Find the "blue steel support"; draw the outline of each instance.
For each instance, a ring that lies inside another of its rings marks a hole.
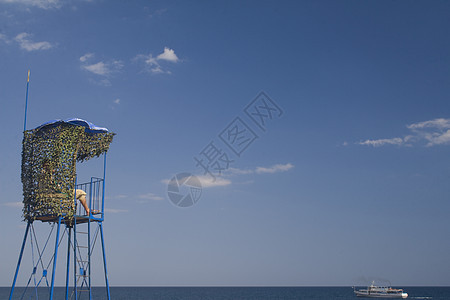
[[[16,282],[22,258],[26,242],[26,241],[30,226],[32,222],[32,221],[29,220],[27,224],[26,230],[24,236],[23,242],[22,245],[21,250],[18,261],[13,282],[10,293],[9,300],[13,299],[12,298]]]
[[[109,283],[107,273],[107,268],[105,252],[104,239],[103,233],[102,222],[98,222],[99,224],[101,236],[102,250],[103,255],[104,271],[106,286],[107,295],[107,299],[110,300],[110,294]]]
[[[89,215],[88,226],[88,278],[89,298],[90,300],[92,299],[91,284],[91,220]],[[92,187],[91,185],[91,189],[92,191]]]
[[[71,236],[71,227],[68,227],[69,232],[68,233],[68,238],[67,261],[66,280],[66,291],[65,300],[68,300],[69,298],[69,279],[70,261],[70,254]]]
[[[106,169],[106,164],[107,152],[105,152],[104,155],[104,166],[103,179],[102,196],[102,211],[101,209],[102,215],[102,222],[104,219],[104,205],[105,191],[105,187]]]
[[[93,210],[93,199],[92,201],[93,197],[93,179],[95,178],[91,177],[89,191],[89,202],[88,206],[89,206],[90,213],[88,217],[90,218],[91,214],[91,213]]]
[[[76,218],[74,218],[74,242],[73,246],[74,250],[74,271],[73,269],[74,275],[74,292],[73,290],[74,298],[76,300],[77,298],[77,278],[76,274],[77,266],[77,255],[76,248],[77,250],[76,226],[77,228]]]
[[[26,130],[27,118],[27,114],[28,98],[29,83],[30,75],[30,70],[28,70],[27,84],[26,95],[25,111],[24,122],[24,133]]]
[[[49,299],[51,300],[53,299],[54,285],[55,276],[56,268],[57,257],[58,251],[59,237],[61,222],[62,217],[60,215],[58,218],[58,224],[56,236],[55,248],[53,266],[52,274],[51,287],[50,295]]]

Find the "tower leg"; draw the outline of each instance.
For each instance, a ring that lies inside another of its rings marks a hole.
[[[55,275],[57,258],[58,248],[59,237],[61,222],[61,215],[58,219],[58,225],[57,229],[55,245],[54,256],[53,266],[52,275],[51,286],[50,295],[49,299],[51,300],[53,299],[54,285]]]
[[[102,248],[103,258],[104,267],[104,271],[106,286],[107,295],[107,299],[110,300],[110,292],[108,279],[107,272],[107,268],[105,252],[104,238],[103,233],[102,222],[97,223],[99,224],[101,237]]]
[[[69,279],[70,261],[70,252],[71,238],[71,227],[69,227],[68,230],[68,238],[67,261],[66,280],[66,291],[65,300],[68,300],[69,298]]]
[[[73,235],[75,236],[73,237],[74,243],[73,242],[74,254],[74,267],[73,272],[74,284],[73,291],[74,299],[78,299],[77,290],[77,252],[76,252],[78,240],[77,242],[77,228],[76,217],[74,220]]]
[[[25,246],[28,233],[32,221],[29,220],[27,224],[26,230],[24,236],[23,242],[22,245],[21,250],[18,261],[13,282],[10,293],[9,300],[13,299],[12,298],[16,282],[20,265],[22,258]]]
[[[88,280],[89,296],[89,300],[93,299],[92,298],[91,281],[91,242],[90,244],[91,238],[91,222],[90,217],[89,215],[88,224],[88,242],[87,240],[88,246]],[[91,195],[92,193],[92,188],[91,190]],[[89,208],[92,210],[92,207]],[[92,199],[91,197],[90,199]],[[91,207],[91,204],[90,205]]]

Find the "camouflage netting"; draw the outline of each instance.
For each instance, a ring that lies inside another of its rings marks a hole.
[[[24,203],[23,214],[24,220],[34,220],[39,217],[48,216],[63,216],[69,220],[73,217],[75,210],[74,194],[76,173],[76,162],[82,162],[107,152],[112,141],[114,133],[104,132],[90,132],[84,127],[61,122],[56,125],[48,126],[24,132],[22,155],[22,176]]]

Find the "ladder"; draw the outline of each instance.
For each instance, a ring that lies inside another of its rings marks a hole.
[[[91,257],[95,243],[95,238],[92,242],[91,231],[91,220],[89,219],[87,223],[77,225],[75,221],[74,228],[73,226],[74,232],[73,246],[74,254],[74,287],[71,299],[77,300],[84,299],[92,299],[91,280]],[[83,228],[85,224],[88,228]]]

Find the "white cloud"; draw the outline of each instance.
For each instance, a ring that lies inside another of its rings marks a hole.
[[[207,188],[230,185],[232,183],[230,180],[219,176],[214,180],[214,178],[208,175],[194,175],[200,182],[202,186],[202,188]],[[160,181],[165,184],[169,184],[170,183],[170,179],[164,179]]]
[[[199,176],[195,176],[199,179],[202,186],[202,188],[207,188],[223,186],[227,186],[231,184],[232,182],[228,179],[222,178],[224,177],[216,177],[215,181],[211,176],[205,175],[201,175]]]
[[[269,167],[257,167],[254,169],[246,169],[230,168],[226,171],[228,171],[230,175],[241,175],[254,174],[254,173],[258,174],[271,173],[284,172],[289,170],[293,168],[295,166],[294,165],[290,163],[285,163],[287,164],[276,164]]]
[[[145,71],[156,74],[161,73],[166,73],[162,68],[158,61],[152,54],[144,55],[140,54],[135,57],[134,60],[140,60],[144,61],[144,65]],[[167,72],[167,73],[171,73],[169,72]]]
[[[179,59],[178,58],[173,49],[171,49],[167,47],[165,47],[163,53],[159,54],[157,57],[158,60],[166,60],[172,62],[178,62]]]
[[[88,65],[84,65],[83,68],[84,69],[89,71],[95,74],[104,76],[109,74],[110,72],[110,70],[107,65],[103,62],[99,62],[94,64]]]
[[[361,142],[358,143],[361,145],[368,145],[376,147],[382,146],[386,144],[397,145],[402,145],[404,141],[403,140],[402,138],[392,138],[390,139],[383,139],[371,140],[369,139],[365,141]]]
[[[93,57],[95,55],[92,53],[88,53],[84,55],[79,58],[79,59],[81,62],[85,62],[89,59]]]
[[[425,137],[428,141],[427,145],[426,146],[430,147],[430,146],[446,144],[450,144],[450,130],[447,130],[447,131],[439,133],[434,133],[425,135]]]
[[[115,60],[108,62],[100,61],[96,63],[86,64],[87,61],[95,55],[91,53],[88,53],[79,58],[82,63],[81,68],[94,74],[99,76],[108,77],[114,73],[119,72],[123,67],[123,63],[119,60]],[[110,81],[105,78],[98,81],[94,80],[94,83],[97,83],[101,85],[107,86],[111,85]]]
[[[118,98],[114,100],[113,103],[117,105],[121,103],[119,102],[122,101]]]
[[[171,72],[164,69],[161,65],[161,61],[166,61],[176,63],[180,61],[176,54],[175,54],[174,50],[167,47],[165,47],[163,53],[159,54],[157,57],[153,57],[151,53],[147,55],[141,55],[143,54],[138,55],[133,59],[136,60],[143,60],[145,64],[145,69],[146,71],[151,73],[158,74],[162,73],[171,74]]]
[[[33,6],[38,7],[44,9],[60,8],[62,4],[63,3],[59,0],[0,0],[0,3],[4,3],[19,4],[27,6]]]
[[[15,37],[15,41],[18,42],[21,48],[27,51],[46,50],[50,49],[54,46],[50,43],[45,41],[39,42],[34,42],[30,40],[30,34],[24,32],[19,34]]]
[[[428,142],[425,146],[431,147],[430,146],[446,144],[450,144],[450,119],[438,118],[437,119],[416,123],[407,126],[407,128],[411,130],[420,138],[424,139]]]
[[[241,175],[253,174],[255,171],[256,170],[246,169],[230,168],[226,171],[229,171],[230,174]]]
[[[151,55],[153,54],[149,54],[145,61],[148,70],[149,70],[153,73],[164,73],[160,65],[157,61],[158,60]]]
[[[271,173],[284,172],[289,170],[295,166],[290,163],[286,163],[288,164],[277,164],[272,166],[268,168],[264,167],[257,167],[256,169],[256,173],[260,174],[265,173]]]
[[[276,164],[270,167],[258,167],[254,169],[246,169],[230,168],[221,174],[224,176],[215,176],[215,180],[211,175],[195,175],[199,180],[203,188],[207,188],[232,185],[230,184],[234,183],[229,179],[234,175],[262,174],[271,174],[281,172],[285,172],[295,167],[290,162],[285,164]],[[171,181],[168,179],[164,179],[160,181],[167,185]],[[253,180],[249,181],[241,182],[238,184],[246,184],[253,183]]]
[[[388,144],[402,146],[412,146],[412,144],[419,144],[425,142],[427,147],[438,145],[450,144],[450,119],[441,118],[410,124],[405,127],[410,130],[410,134],[400,137],[384,139],[375,139],[373,140],[369,139],[363,142],[357,144],[378,147]]]
[[[138,197],[141,199],[150,200],[159,201],[164,200],[164,198],[152,193],[146,193],[148,194],[139,195]]]
[[[407,126],[408,129],[414,130],[428,128],[446,129],[450,129],[450,119],[439,118],[437,119],[431,120],[412,124]]]

